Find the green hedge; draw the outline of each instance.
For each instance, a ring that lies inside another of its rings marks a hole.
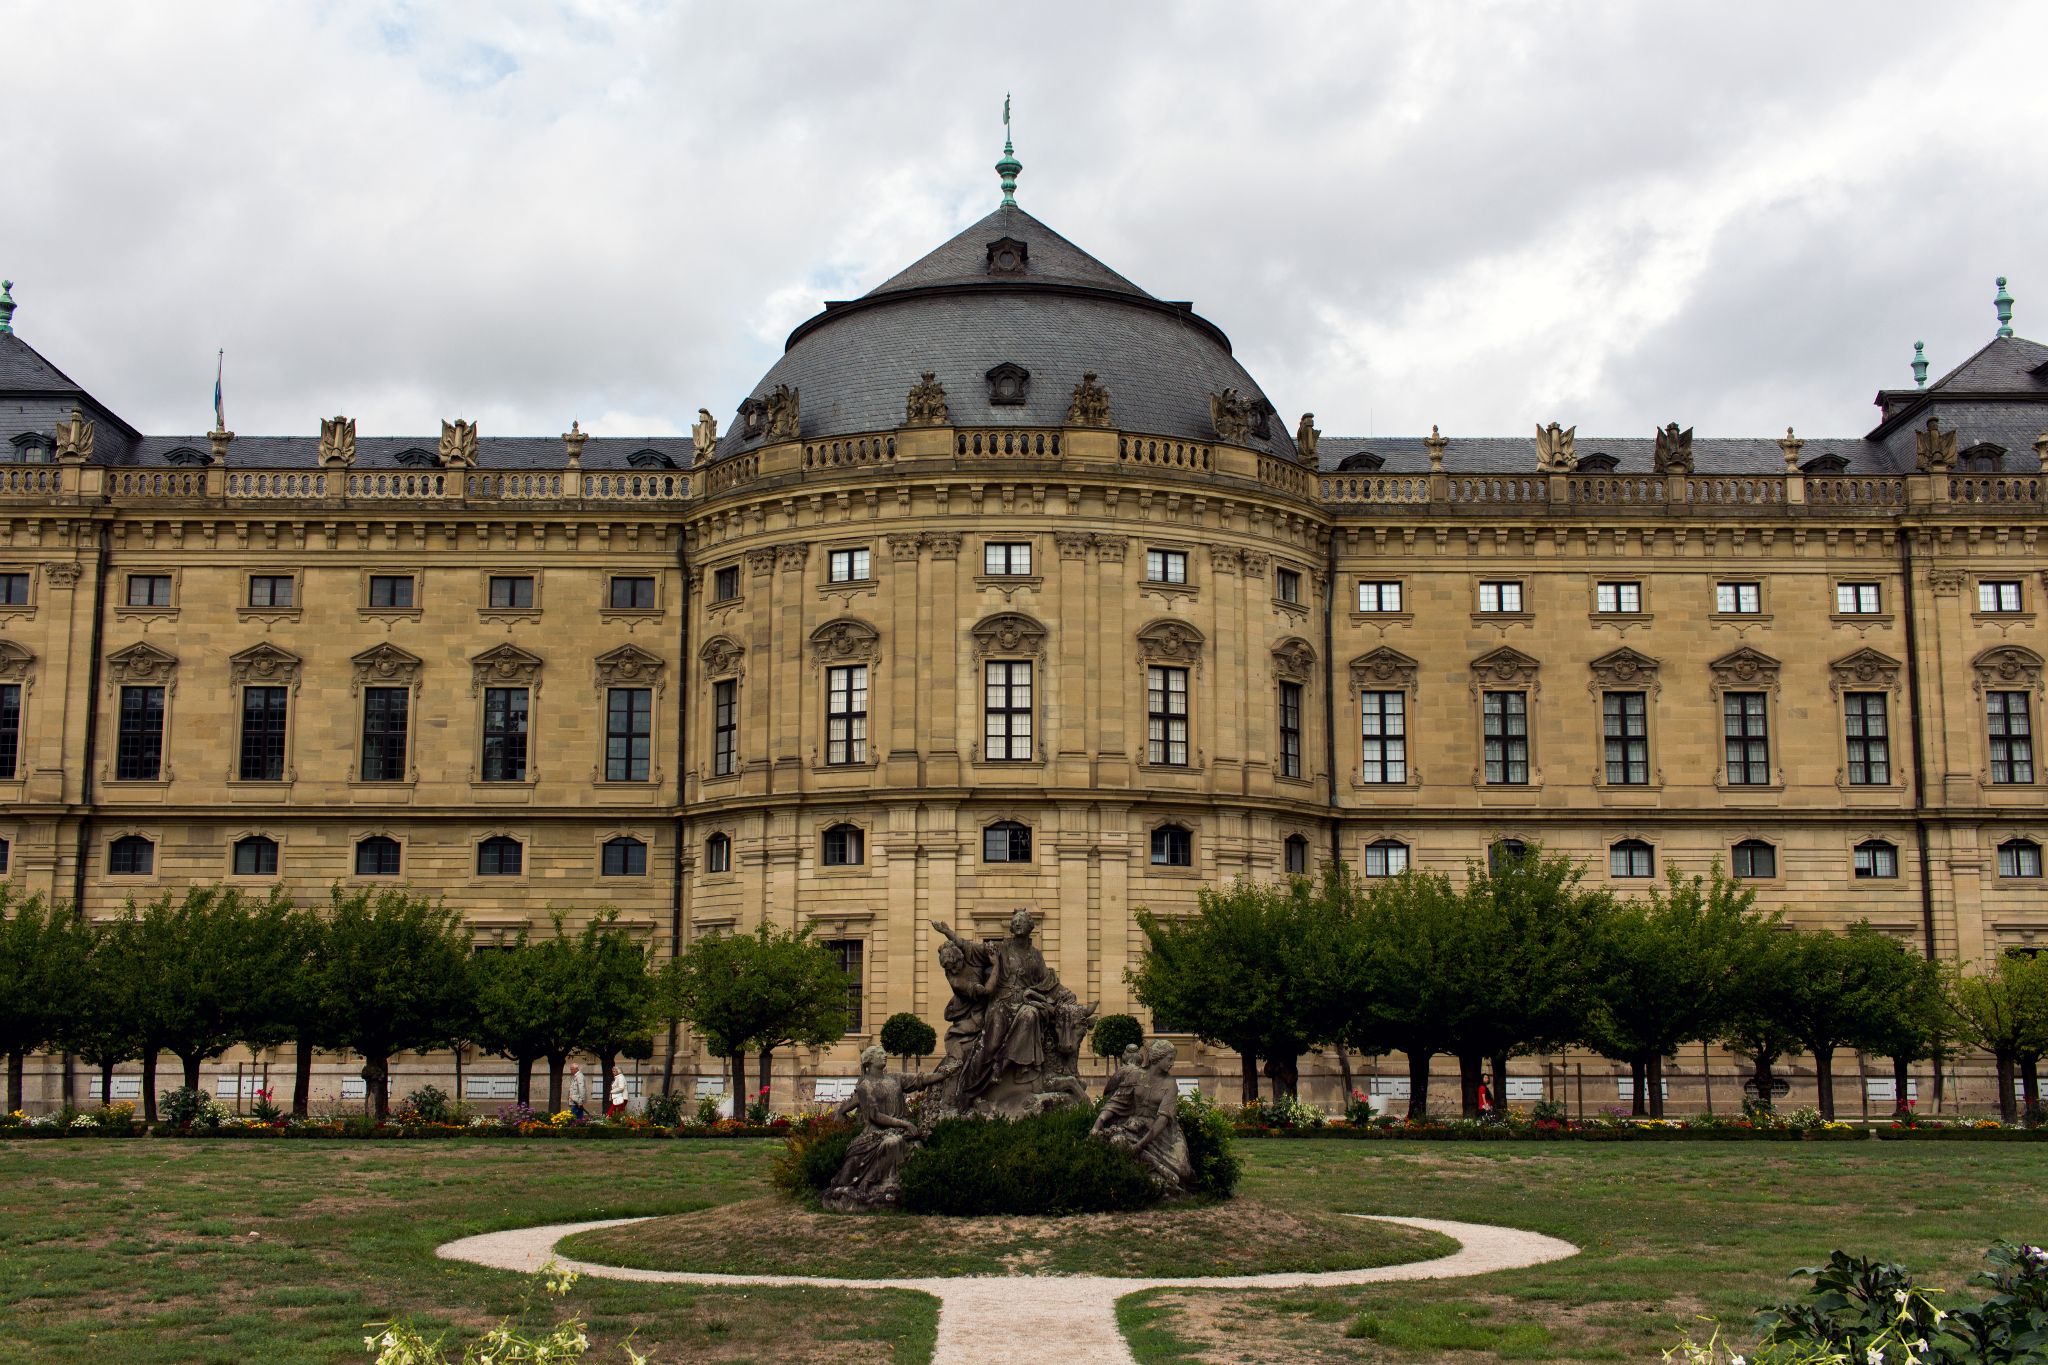
[[[933,1127],[930,1138],[906,1163],[902,1177],[902,1207],[909,1212],[958,1216],[1001,1215],[1049,1215],[1125,1211],[1157,1204],[1161,1193],[1145,1168],[1125,1151],[1089,1136],[1093,1108],[1076,1106],[1018,1119],[960,1118],[942,1120]]]

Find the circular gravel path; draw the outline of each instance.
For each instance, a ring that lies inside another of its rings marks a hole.
[[[1577,1254],[1577,1246],[1542,1234],[1496,1226],[1424,1218],[1355,1215],[1443,1234],[1461,1243],[1457,1251],[1435,1259],[1381,1267],[1325,1272],[1174,1278],[1071,1276],[972,1276],[914,1279],[869,1279],[711,1274],[626,1268],[556,1258],[558,1264],[581,1275],[631,1281],[741,1287],[791,1286],[850,1289],[904,1289],[931,1294],[941,1302],[934,1365],[1019,1365],[1051,1359],[1062,1365],[1130,1365],[1133,1359],[1115,1322],[1114,1304],[1125,1295],[1156,1288],[1276,1290],[1462,1277],[1541,1264]],[[438,1256],[526,1274],[540,1270],[561,1239],[582,1232],[645,1220],[615,1219],[512,1230],[460,1239],[438,1247]]]

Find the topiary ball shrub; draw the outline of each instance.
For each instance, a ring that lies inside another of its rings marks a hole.
[[[1219,1109],[1200,1095],[1183,1095],[1178,1102],[1178,1117],[1195,1177],[1197,1194],[1218,1199],[1231,1197],[1242,1173],[1242,1160],[1234,1152],[1231,1122]]]
[[[829,1187],[859,1129],[856,1123],[826,1118],[809,1120],[792,1129],[783,1152],[775,1160],[770,1178],[777,1187],[813,1202]]]
[[[1120,1058],[1127,1046],[1142,1045],[1144,1041],[1144,1031],[1138,1020],[1130,1014],[1112,1014],[1104,1016],[1097,1021],[1091,1035],[1091,1049],[1099,1057],[1111,1059]]]
[[[909,1212],[955,1216],[1050,1215],[1128,1211],[1157,1204],[1161,1193],[1144,1168],[1125,1151],[1088,1137],[1094,1114],[1088,1107],[1071,1107],[1021,1119],[961,1118],[943,1120],[934,1126],[929,1141],[904,1165],[901,1207]]]

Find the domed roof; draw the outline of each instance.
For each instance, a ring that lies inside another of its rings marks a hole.
[[[745,412],[782,384],[798,391],[801,438],[809,441],[904,426],[908,392],[928,370],[943,387],[953,426],[1049,427],[1063,424],[1077,384],[1089,373],[1109,394],[1110,425],[1124,431],[1215,442],[1209,397],[1231,388],[1255,404],[1266,403],[1261,389],[1233,357],[1226,334],[1184,304],[1157,299],[1012,203],[1004,205],[858,299],[832,302],[792,332],[783,356],[757,384],[732,430],[719,443],[720,456],[762,445],[763,433],[749,435]],[[1271,414],[1251,446],[1291,457],[1296,453],[1285,422]]]

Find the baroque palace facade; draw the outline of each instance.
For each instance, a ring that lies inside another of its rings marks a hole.
[[[12,880],[102,916],[194,882],[281,885],[312,902],[334,885],[404,883],[460,906],[481,944],[610,905],[662,955],[707,931],[809,925],[859,974],[860,1021],[845,1043],[802,1059],[777,1102],[810,1099],[816,1078],[843,1076],[891,1012],[940,1013],[934,918],[992,934],[1018,904],[1038,911],[1047,960],[1083,997],[1125,1010],[1139,909],[1187,911],[1201,885],[1308,869],[1335,857],[1374,877],[1411,865],[1457,872],[1504,841],[1543,841],[1625,892],[1721,860],[1802,925],[1869,919],[1925,952],[1966,961],[2048,940],[2041,718],[2048,351],[2007,327],[1944,379],[1879,393],[1876,426],[1860,438],[1589,438],[1550,424],[1530,438],[1319,439],[1308,416],[1290,431],[1212,322],[1133,285],[1016,206],[1002,207],[877,288],[804,322],[722,435],[704,413],[692,438],[497,437],[445,420],[438,438],[359,438],[345,416],[304,437],[144,436],[0,322],[0,855]],[[1234,1085],[1235,1059],[1197,1056],[1190,1069]],[[719,1074],[686,1036],[681,1075]],[[338,1059],[315,1086],[337,1094],[350,1067]]]

